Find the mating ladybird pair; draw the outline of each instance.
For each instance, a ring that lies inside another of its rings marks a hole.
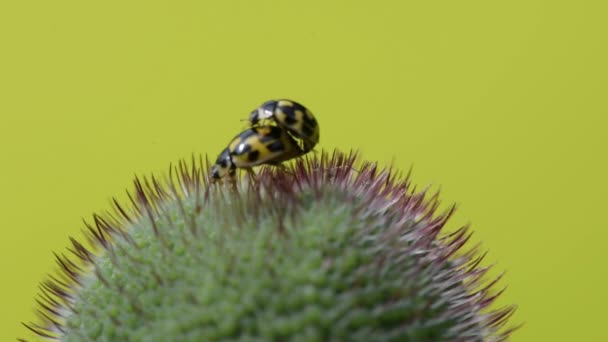
[[[252,112],[248,120],[251,127],[237,135],[219,155],[211,172],[212,178],[218,180],[228,175],[233,178],[238,167],[251,172],[252,167],[264,164],[279,165],[284,161],[302,156],[312,150],[319,140],[319,125],[311,112],[304,106],[294,101],[282,99],[267,101]],[[273,121],[274,125],[260,124],[268,120]]]

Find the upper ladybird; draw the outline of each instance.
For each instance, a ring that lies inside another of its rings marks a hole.
[[[315,145],[319,142],[319,125],[313,114],[308,109],[298,102],[286,99],[271,100],[264,103],[256,109],[251,112],[249,119],[250,124],[253,126],[257,125],[260,120],[274,120],[277,125],[285,129],[295,137],[302,140],[302,148],[304,152],[308,152],[313,149]]]

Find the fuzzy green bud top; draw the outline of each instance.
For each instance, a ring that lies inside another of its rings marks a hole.
[[[94,224],[88,226],[88,238],[101,248],[91,251],[72,238],[72,251],[80,260],[57,256],[64,273],[43,283],[40,300],[43,323],[25,325],[40,335],[65,341],[471,341],[496,341],[506,339],[510,331],[501,329],[514,308],[487,310],[493,299],[491,288],[478,286],[483,274],[476,251],[460,252],[469,235],[465,227],[447,236],[440,233],[451,212],[436,216],[437,196],[427,198],[425,192],[412,192],[409,181],[371,163],[364,163],[355,169],[356,156],[335,152],[330,156],[323,153],[319,159],[301,159],[289,171],[264,169],[254,181],[229,184],[209,184],[206,163],[179,164],[166,182],[159,182],[154,178],[137,180],[130,211],[116,203],[116,215],[94,216]]]

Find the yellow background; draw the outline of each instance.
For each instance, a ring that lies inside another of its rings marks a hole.
[[[165,172],[169,163],[196,153],[209,153],[212,159],[245,124],[239,121],[266,98],[286,97],[299,100],[314,112],[321,124],[321,148],[359,148],[365,158],[405,169],[414,164],[414,183],[441,185],[444,203],[458,202],[460,208],[450,228],[472,221],[477,240],[491,251],[487,259],[508,272],[501,284],[510,286],[499,303],[516,303],[520,307],[513,321],[527,324],[513,336],[513,341],[608,341],[606,321],[608,227],[606,223],[607,173],[608,8],[603,1],[261,1],[1,1],[0,8],[0,267],[2,274],[0,294],[0,341],[28,335],[18,322],[31,319],[37,282],[55,268],[51,251],[63,251],[69,234],[80,237],[81,218],[108,209],[111,196],[122,197],[134,174]]]

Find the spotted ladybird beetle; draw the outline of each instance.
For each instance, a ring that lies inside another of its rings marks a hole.
[[[256,126],[260,120],[264,120],[271,119],[275,121],[277,125],[285,129],[295,137],[302,140],[302,147],[303,151],[308,152],[313,149],[315,145],[319,142],[319,126],[313,114],[304,106],[294,101],[285,99],[271,100],[264,103],[259,107],[250,113],[249,122],[252,126]]]
[[[251,173],[251,168],[262,164],[277,165],[287,160],[298,157],[306,153],[302,150],[298,144],[285,130],[278,126],[265,125],[252,127],[235,136],[226,149],[223,150],[218,157],[211,171],[212,178],[216,180],[220,179],[228,175],[232,178],[235,174],[238,167],[246,170]]]

